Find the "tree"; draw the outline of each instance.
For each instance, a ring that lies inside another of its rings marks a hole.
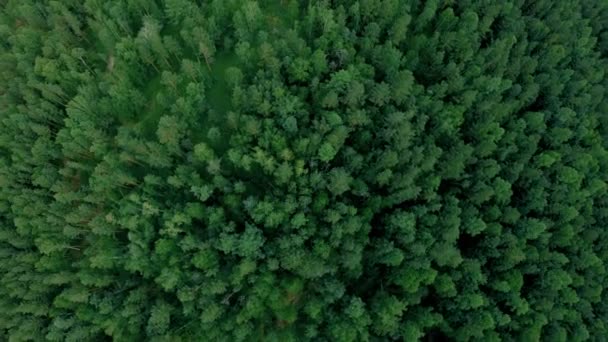
[[[3,1],[0,28],[0,339],[9,341],[168,340],[237,341],[531,340],[582,341],[608,337],[607,261],[608,180],[606,68],[608,5],[605,1],[400,1],[396,0],[248,1],[39,1]]]
[[[158,128],[156,132],[158,139],[160,143],[167,146],[174,151],[178,151],[179,149],[180,140],[184,138],[185,132],[185,127],[178,121],[177,117],[165,115],[161,117],[158,124]]]

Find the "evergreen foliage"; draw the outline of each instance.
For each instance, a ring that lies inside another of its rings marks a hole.
[[[0,17],[0,341],[162,340],[173,341],[434,341],[446,339],[461,341],[603,341],[608,335],[608,75],[608,2],[600,0],[479,1],[471,0],[197,0],[4,0]]]

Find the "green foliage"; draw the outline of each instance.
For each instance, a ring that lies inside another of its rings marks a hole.
[[[604,1],[481,1],[337,0],[333,1],[207,0],[50,1],[5,0],[0,11],[0,341],[140,341],[450,341],[603,341],[608,335],[608,233],[604,227],[608,219],[608,3]]]

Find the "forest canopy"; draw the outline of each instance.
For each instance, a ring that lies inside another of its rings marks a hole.
[[[600,0],[325,0],[0,0],[0,340],[13,341],[491,341],[604,341],[608,335],[608,75],[608,2]]]

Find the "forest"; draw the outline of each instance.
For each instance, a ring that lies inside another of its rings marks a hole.
[[[490,341],[607,341],[608,327],[608,0],[0,0],[0,341],[322,341]]]

